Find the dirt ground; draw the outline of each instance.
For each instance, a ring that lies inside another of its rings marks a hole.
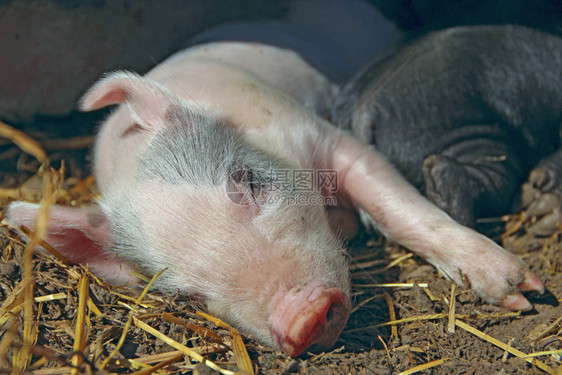
[[[406,250],[387,243],[377,236],[363,233],[350,243],[350,264],[353,288],[353,310],[346,328],[331,352],[319,354],[309,354],[293,359],[258,343],[217,322],[213,322],[199,314],[183,296],[163,295],[151,290],[137,302],[142,290],[137,287],[113,287],[96,278],[80,266],[66,265],[51,254],[35,253],[31,264],[25,257],[23,237],[3,224],[0,227],[0,373],[16,373],[24,370],[38,374],[87,373],[151,373],[206,374],[215,372],[212,368],[218,366],[222,373],[297,374],[540,374],[545,373],[562,374],[562,255],[562,229],[548,237],[538,238],[527,235],[525,227],[534,220],[520,215],[484,220],[481,229],[497,240],[504,238],[506,247],[522,257],[548,288],[544,295],[526,294],[536,308],[529,313],[517,314],[484,303],[471,291],[459,286],[454,289],[435,269]],[[61,157],[65,159],[66,177],[57,197],[58,202],[69,204],[87,201],[93,197],[86,162],[92,138],[79,134],[70,134],[71,139],[54,140],[51,131],[44,127],[41,132],[30,130],[34,137],[43,141],[55,169],[59,169]],[[13,188],[27,182],[19,191],[1,189],[2,197],[19,195],[22,199],[38,200],[41,192],[40,177],[32,178],[40,164],[6,140],[0,140],[0,186]],[[23,275],[32,270],[35,300],[27,295]],[[1,198],[0,209],[4,209],[7,199]],[[535,357],[524,357],[532,353],[540,353]],[[510,233],[505,233],[506,222]]]

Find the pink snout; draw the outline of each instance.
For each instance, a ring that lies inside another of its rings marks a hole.
[[[350,312],[351,302],[345,292],[336,288],[328,288],[318,285],[310,285],[303,288],[295,288],[288,291],[278,293],[272,301],[270,322],[272,331],[280,348],[291,357],[296,357],[308,349],[312,351],[329,350],[335,343],[347,321]]]

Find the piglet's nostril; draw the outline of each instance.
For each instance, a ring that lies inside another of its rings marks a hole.
[[[281,304],[289,303],[290,305],[272,326],[273,331],[281,348],[288,354],[293,357],[297,356],[306,350],[317,351],[326,350],[333,346],[344,326],[349,315],[351,305],[348,296],[341,289],[318,287],[313,290],[304,290],[288,294],[289,298]]]

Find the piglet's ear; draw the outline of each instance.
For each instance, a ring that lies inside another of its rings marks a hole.
[[[179,99],[172,93],[162,86],[157,83],[130,72],[117,72],[108,75],[93,86],[88,91],[81,100],[80,107],[81,111],[90,111],[99,109],[114,104],[126,103],[130,110],[135,123],[145,128],[152,127],[158,128],[164,125],[166,112],[167,108],[174,103],[178,103]]]
[[[44,240],[72,262],[88,265],[93,273],[111,282],[121,284],[137,280],[129,273],[134,269],[123,261],[119,259],[111,252],[112,236],[108,220],[99,206],[67,207],[55,205],[50,208],[49,222],[46,236]],[[8,206],[7,213],[8,222],[16,228],[23,225],[31,229],[39,210],[39,205],[23,202],[13,202]]]

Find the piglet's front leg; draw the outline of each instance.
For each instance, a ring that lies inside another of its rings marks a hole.
[[[356,205],[367,212],[375,221],[379,229],[391,239],[420,255],[436,267],[448,278],[458,284],[469,286],[486,300],[512,310],[528,310],[532,308],[530,302],[519,292],[533,290],[541,292],[545,289],[540,281],[519,258],[503,249],[491,240],[473,230],[459,224],[425,198],[411,185],[379,154],[371,148],[345,135],[341,135],[333,153],[332,165],[340,174],[340,182],[345,194],[351,197]]]

